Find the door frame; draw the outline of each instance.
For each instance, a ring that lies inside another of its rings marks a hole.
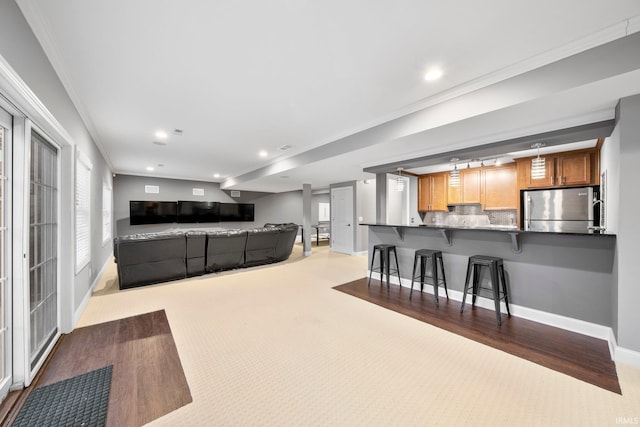
[[[14,116],[2,98],[0,98],[0,114],[8,116],[9,121],[6,125],[7,133],[3,139],[2,154],[2,164],[4,180],[2,210],[2,223],[4,227],[4,247],[2,251],[3,274],[7,278],[4,285],[5,293],[2,299],[2,313],[4,317],[3,322],[6,328],[2,359],[4,363],[3,371],[6,375],[6,379],[0,383],[0,402],[4,399],[10,390],[13,383],[13,278],[12,270],[13,264],[12,214],[13,204],[13,181],[12,177],[13,171],[13,164],[12,159],[14,135],[13,126]]]

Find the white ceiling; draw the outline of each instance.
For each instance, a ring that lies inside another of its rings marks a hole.
[[[640,43],[603,45],[640,30],[640,1],[577,0],[522,2],[502,0],[442,2],[419,0],[384,2],[356,0],[315,2],[299,0],[225,2],[202,1],[160,2],[156,0],[68,0],[63,2],[17,1],[98,145],[115,173],[222,182],[223,188],[262,191],[284,191],[301,188],[304,182],[321,189],[329,184],[373,177],[362,170],[369,166],[612,118],[617,99],[640,92],[640,63],[616,57],[616,51],[640,48]],[[155,130],[183,130],[182,136],[170,135],[164,146],[153,144]],[[422,77],[431,65],[444,69],[443,79],[429,84]],[[259,150],[269,151],[266,159],[258,156]],[[292,146],[285,152],[278,149],[284,144]]]

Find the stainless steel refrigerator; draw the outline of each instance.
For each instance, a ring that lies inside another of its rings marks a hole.
[[[593,187],[582,187],[578,188],[569,188],[538,190],[528,190],[523,192],[524,224],[524,229],[530,231],[581,233],[593,233],[598,219],[595,214],[594,204],[598,203],[597,194]]]

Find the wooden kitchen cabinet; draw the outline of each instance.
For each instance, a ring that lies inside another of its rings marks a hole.
[[[483,168],[483,206],[484,210],[503,210],[510,209],[517,210],[519,206],[519,193],[517,181],[517,171],[515,163],[503,166]]]
[[[472,203],[482,203],[481,197],[482,183],[482,175],[481,168],[475,168],[471,169],[464,169],[460,171],[461,193],[461,203],[469,204]]]
[[[447,211],[447,185],[446,174],[440,173],[438,174],[433,174],[420,176],[418,180],[419,187],[418,198],[418,210],[421,212],[436,211]]]
[[[581,151],[557,153],[545,156],[546,174],[544,178],[540,179],[531,179],[531,158],[516,159],[516,161],[519,165],[519,172],[524,176],[519,176],[519,180],[524,188],[557,187],[583,185],[595,185],[599,184],[599,153],[595,150],[581,150]]]
[[[556,181],[557,185],[586,185],[591,184],[591,165],[589,153],[580,152],[578,153],[568,153],[556,157]]]

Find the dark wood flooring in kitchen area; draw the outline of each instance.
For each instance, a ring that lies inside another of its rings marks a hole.
[[[410,289],[391,284],[390,291],[377,280],[371,280],[371,286],[367,288],[367,277],[338,286],[334,289],[408,316],[530,361],[589,383],[615,393],[621,394],[615,364],[611,359],[607,341],[602,340],[512,316],[508,318],[505,313],[502,318],[502,326],[497,325],[495,311],[471,306],[469,296],[463,315],[460,314],[460,302],[443,298],[444,290],[440,291],[439,308],[435,305],[433,294],[414,292],[413,299],[409,300]]]
[[[4,409],[0,409],[0,419],[3,425],[10,425],[28,396],[34,389],[106,366],[113,365],[112,378],[106,426],[141,426],[189,403],[192,399],[165,312],[161,310],[154,312],[76,329],[70,334],[62,336],[52,353],[31,386],[19,392],[13,392],[3,404]]]

